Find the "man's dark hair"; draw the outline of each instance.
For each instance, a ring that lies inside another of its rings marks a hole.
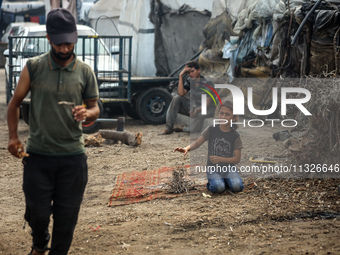
[[[186,64],[187,66],[191,68],[195,68],[196,70],[200,69],[200,67],[197,61],[193,60],[192,61],[188,61]]]

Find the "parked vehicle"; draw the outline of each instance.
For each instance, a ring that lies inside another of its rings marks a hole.
[[[45,25],[37,25],[39,26],[21,28],[20,32],[14,39],[11,44],[12,62],[10,65],[9,60],[9,50],[5,51],[3,55],[7,56],[5,68],[6,80],[6,99],[7,104],[11,98],[20,75],[20,73],[26,62],[29,58],[49,51],[50,47],[46,38],[46,29]],[[82,36],[96,36],[95,31],[91,28],[86,26],[78,25],[77,28],[80,39],[80,43],[76,44],[75,49],[77,56],[92,67],[98,70],[97,74],[99,77],[108,76],[111,70],[118,70],[118,62],[115,57],[116,52],[110,52],[103,40],[98,40],[97,50],[95,59],[93,54],[94,41],[89,39],[82,41]],[[104,86],[107,90],[108,84],[104,84],[103,88],[100,92],[102,96],[111,96],[110,93],[105,92]],[[10,78],[10,68],[13,73],[11,76],[16,77],[12,80],[12,84],[9,84]],[[116,86],[115,84],[111,84],[111,86]],[[115,47],[110,50],[114,51]],[[116,48],[120,49],[117,45]]]
[[[9,42],[8,37],[11,36],[15,36],[19,34],[21,30],[25,27],[35,26],[39,26],[39,23],[33,22],[12,22],[14,23],[10,23],[7,27],[1,38],[1,41],[7,43]]]
[[[77,56],[92,67],[96,75],[98,81],[100,100],[98,101],[101,111],[101,117],[106,116],[105,109],[115,106],[122,106],[127,116],[135,118],[139,118],[149,124],[163,124],[165,121],[166,112],[172,98],[169,89],[170,82],[177,81],[179,78],[171,77],[131,77],[131,56],[132,36],[98,36],[92,28],[86,26],[78,25],[78,42],[75,46],[75,51]],[[43,53],[49,51],[50,47],[46,38],[45,26],[25,28],[22,33],[17,36],[10,38],[9,49],[3,54],[7,56],[7,63],[5,68],[6,74],[6,88],[7,102],[10,100],[15,88],[22,69],[29,58]],[[98,121],[82,126],[85,133],[95,132],[99,127],[100,118]],[[22,110],[22,115],[24,119],[28,120],[29,99],[23,101]]]

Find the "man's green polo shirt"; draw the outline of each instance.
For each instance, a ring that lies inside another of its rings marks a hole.
[[[40,56],[28,60],[27,63],[31,84],[31,98],[29,120],[29,135],[27,145],[27,152],[43,155],[58,156],[76,155],[84,152],[84,142],[81,123],[74,120],[70,107],[65,105],[59,105],[58,102],[63,101],[71,102],[75,105],[82,105],[84,100],[95,99],[99,96],[97,84],[95,75],[90,66],[75,57],[73,61],[66,67],[61,67],[54,62],[50,51]]]

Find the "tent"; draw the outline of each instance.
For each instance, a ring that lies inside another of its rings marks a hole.
[[[210,18],[212,7],[212,1],[196,0],[123,0],[100,0],[93,5],[90,9],[89,16],[90,25],[101,35],[111,34],[129,35],[133,37],[132,54],[132,75],[137,76],[167,76],[172,71],[187,61],[200,50],[200,46],[204,38],[203,29],[208,22]],[[117,34],[114,25],[118,28]]]
[[[132,75],[137,76],[155,76],[156,71],[154,61],[154,53],[153,49],[154,43],[154,26],[150,21],[148,17],[150,10],[150,0],[124,0],[122,6],[121,13],[120,13],[118,29],[121,35],[129,35],[133,37],[132,42]]]
[[[119,19],[123,1],[121,0],[100,0],[93,5],[90,9],[88,15],[88,22],[92,28],[96,30],[98,34],[103,35],[119,35],[118,27]]]

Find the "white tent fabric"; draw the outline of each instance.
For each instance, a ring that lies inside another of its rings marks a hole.
[[[121,34],[117,31],[121,9],[122,9],[123,0],[100,0],[93,5],[90,9],[88,16],[90,26],[96,30],[98,34],[103,35],[117,35]]]
[[[132,43],[132,62],[131,66],[132,70],[132,75],[139,76],[155,76],[156,70],[154,62],[154,25],[150,21],[148,17],[150,10],[150,0],[124,0],[123,2],[119,20],[119,24],[118,29],[121,35],[128,35],[133,36]]]
[[[224,12],[226,8],[226,4],[227,0],[215,0],[213,1],[212,10],[212,14],[211,19],[213,19],[220,15]]]
[[[95,19],[100,16],[103,15],[110,17],[110,18],[115,17],[119,17],[120,15],[123,0],[101,0],[99,1],[98,1],[92,6],[89,14],[89,18],[91,19]]]
[[[237,17],[241,10],[245,8],[247,1],[248,0],[215,0],[213,1],[212,12],[212,19],[220,15],[221,14],[226,10],[230,15],[232,20],[234,21],[238,18]]]

